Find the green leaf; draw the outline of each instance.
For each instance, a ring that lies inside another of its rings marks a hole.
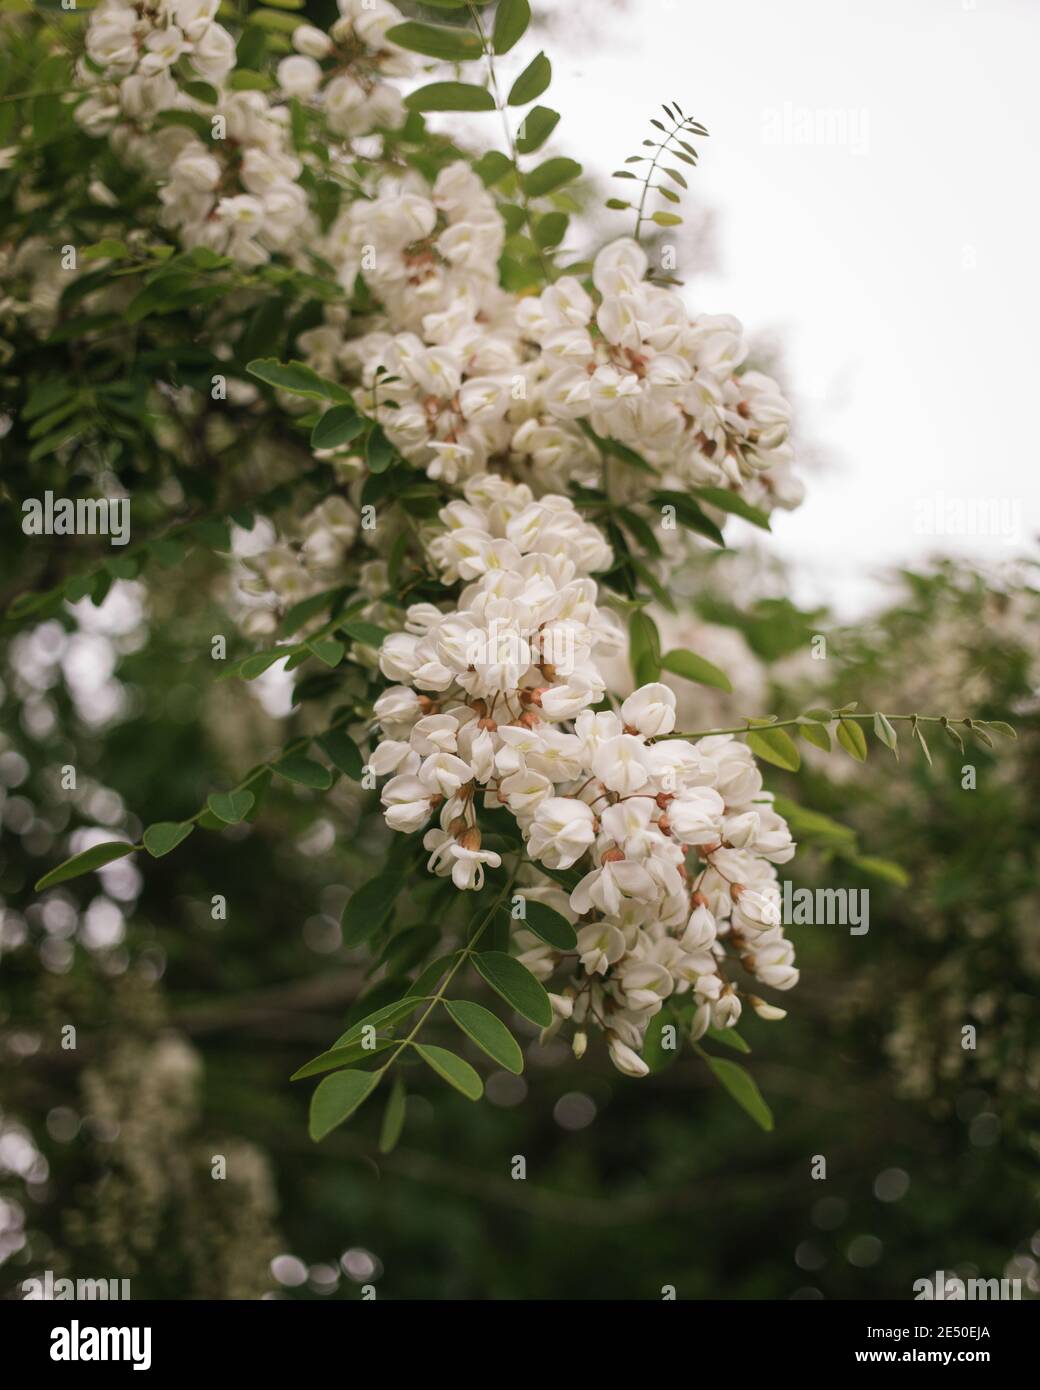
[[[874,732],[881,742],[893,752],[898,760],[898,750],[897,745],[898,739],[897,732],[882,712],[875,712],[873,726]]]
[[[748,503],[738,494],[722,488],[708,487],[700,487],[694,490],[697,497],[715,508],[738,516],[765,530],[770,530],[770,518],[764,511]]]
[[[295,1071],[289,1079],[292,1083],[321,1073],[348,1067],[384,1051],[400,1041],[395,1039],[376,1039],[370,1047],[363,1046],[359,1037],[347,1045],[337,1045],[309,1061]]]
[[[553,1012],[547,993],[535,977],[519,961],[499,951],[478,952],[472,959],[479,974],[515,1011],[542,1027],[548,1027],[553,1021]]]
[[[309,596],[290,607],[283,618],[281,628],[284,635],[289,636],[313,616],[326,608],[330,603],[333,597],[342,593],[342,588],[336,587]]]
[[[933,765],[932,756],[923,732],[919,724],[915,720],[912,724],[912,734],[920,746],[927,762],[929,766]]]
[[[123,841],[111,841],[96,845],[72,857],[43,876],[35,885],[35,891],[40,892],[57,884],[82,875],[135,852],[135,846]]]
[[[337,404],[353,404],[350,392],[335,382],[321,376],[303,363],[294,360],[284,364],[272,358],[254,360],[248,363],[246,369],[248,373],[264,383],[285,391],[312,399],[327,400]]]
[[[540,52],[516,79],[511,88],[507,100],[508,105],[515,106],[525,105],[540,96],[549,86],[552,74],[551,65],[544,52]]]
[[[210,84],[203,81],[191,81],[183,84],[183,89],[185,93],[194,99],[208,105],[216,105],[219,100],[219,94],[216,88]],[[270,3],[278,3],[278,0],[270,0]]]
[[[257,8],[250,11],[248,18],[250,23],[258,25],[265,29],[290,34],[300,25],[300,17],[292,14],[284,14],[272,9]]]
[[[179,127],[189,129],[203,142],[208,142],[211,134],[211,123],[203,114],[184,110],[170,109],[158,113],[154,119],[156,125],[164,127]]]
[[[752,1050],[742,1036],[738,1034],[734,1028],[721,1029],[712,1027],[707,1030],[705,1036],[742,1054],[750,1054]]]
[[[798,725],[798,732],[808,742],[824,751],[830,753],[832,746],[831,739],[827,727],[819,723],[808,721]]]
[[[333,1050],[341,1049],[361,1040],[364,1031],[367,1027],[378,1028],[394,1025],[415,1011],[429,996],[417,991],[415,993],[388,1003],[370,1012],[352,1024],[335,1042]]]
[[[714,1075],[749,1116],[765,1131],[772,1131],[774,1124],[773,1117],[754,1080],[742,1065],[726,1059],[712,1057],[705,1053],[705,1057]]]
[[[378,1145],[380,1153],[384,1155],[391,1153],[398,1143],[403,1129],[406,1113],[406,1091],[404,1082],[401,1076],[397,1075],[392,1086],[382,1120]]]
[[[583,167],[572,159],[564,157],[554,157],[545,161],[524,177],[524,189],[530,197],[544,196],[581,175]]]
[[[500,0],[495,17],[492,35],[492,44],[495,55],[501,55],[509,52],[527,30],[531,16],[529,0]]]
[[[812,839],[846,854],[854,848],[856,840],[855,832],[850,828],[823,814],[803,807],[783,796],[777,796],[774,800],[774,808],[786,820],[797,839]]]
[[[460,1029],[493,1060],[506,1070],[518,1075],[523,1071],[523,1055],[519,1045],[509,1030],[496,1015],[477,1003],[461,1000],[444,1002],[447,1012]]]
[[[446,971],[456,964],[460,953],[457,949],[434,960],[424,968],[409,987],[407,993],[409,997],[425,995],[437,985]]]
[[[319,762],[299,754],[289,754],[280,759],[271,766],[273,772],[294,783],[316,790],[327,790],[332,784],[332,775],[328,769]]]
[[[387,872],[369,880],[358,888],[347,901],[342,913],[343,945],[349,948],[357,946],[368,939],[385,921],[403,885],[401,877],[396,873]]]
[[[802,717],[820,723],[829,724],[833,716],[826,710],[813,708],[805,712]]]
[[[758,757],[767,762],[788,771],[797,771],[800,766],[800,757],[797,747],[786,731],[767,727],[758,727],[747,734],[747,744]]]
[[[253,792],[244,789],[210,794],[207,800],[207,807],[217,819],[227,824],[236,824],[246,818],[254,803]]]
[[[354,781],[360,781],[363,770],[363,759],[360,751],[354,741],[344,730],[338,728],[329,730],[317,738],[316,742],[335,767]]]
[[[659,1073],[676,1061],[680,1055],[682,1043],[682,1031],[678,1017],[666,1006],[649,1020],[640,1053],[652,1074]],[[664,1029],[669,1026],[673,1027],[675,1047],[664,1047]]]
[[[479,1100],[483,1093],[483,1083],[479,1075],[470,1064],[445,1048],[428,1044],[414,1044],[415,1050],[430,1067],[444,1080],[471,1101]]]
[[[409,21],[387,29],[385,36],[391,43],[426,56],[460,62],[481,57],[482,49],[479,37],[470,30]]]
[[[990,720],[986,721],[974,721],[980,723],[1004,737],[1014,740],[1018,737],[1015,729],[1009,724],[1003,721],[995,720],[997,721]]]
[[[650,502],[659,507],[671,506],[675,509],[676,518],[685,527],[708,538],[721,547],[725,547],[725,540],[721,531],[715,523],[711,521],[692,498],[685,493],[668,490],[658,490],[651,495]]]
[[[339,665],[345,652],[345,645],[338,640],[328,637],[311,639],[307,643],[307,648],[325,665],[330,668],[334,668]]]
[[[944,719],[939,723],[942,730],[962,753],[964,750],[964,739],[958,731],[948,720]],[[977,725],[973,725],[971,731],[976,737],[984,737],[986,741],[986,746],[992,747],[993,745],[988,735],[984,735]]]
[[[717,688],[727,693],[732,692],[732,685],[725,673],[704,658],[686,649],[674,649],[661,657],[661,668],[691,681]]]
[[[495,102],[489,90],[479,85],[447,81],[431,83],[409,94],[403,102],[407,110],[422,112],[461,111],[486,111],[495,109]]]
[[[594,442],[600,450],[651,476],[656,476],[656,470],[634,450],[614,439],[598,435],[586,421],[579,419],[578,424],[584,434]]]
[[[352,405],[340,405],[332,408],[324,413],[314,426],[310,439],[311,447],[317,450],[336,448],[356,438],[366,427],[366,420],[357,413]]]
[[[84,261],[99,259],[121,259],[129,256],[129,251],[124,241],[108,238],[84,248],[80,254],[80,259]]]
[[[559,245],[563,240],[566,234],[570,220],[567,214],[559,212],[551,212],[538,219],[535,229],[535,240],[538,246],[544,249]]]
[[[274,85],[273,79],[266,74],[246,68],[238,67],[229,74],[228,81],[229,86],[233,91],[254,90],[264,91],[271,89]],[[263,33],[258,28],[252,32]]]
[[[513,163],[506,155],[499,151],[492,150],[486,152],[481,158],[474,163],[473,168],[486,187],[491,187],[502,179],[513,170]],[[523,209],[515,209],[520,215],[523,221]]]
[[[374,648],[379,648],[388,634],[386,630],[374,624],[359,620],[352,620],[342,623],[339,630],[358,642]]]
[[[660,639],[655,622],[645,610],[639,609],[631,614],[628,627],[629,643],[629,661],[637,687],[657,681],[660,674]]]
[[[378,1072],[367,1072],[344,1070],[324,1079],[315,1090],[310,1107],[309,1131],[311,1139],[318,1142],[356,1111],[378,1084],[379,1076]]]
[[[859,856],[852,859],[852,864],[863,872],[891,883],[901,888],[907,888],[911,881],[910,876],[902,866],[886,859],[872,856]]]
[[[857,761],[862,762],[866,760],[868,751],[865,734],[858,723],[844,719],[839,719],[836,731],[837,741],[846,752]]]
[[[192,833],[194,826],[191,822],[178,823],[168,822],[153,823],[145,830],[142,838],[145,847],[149,854],[156,858],[162,857],[172,851]]]
[[[520,922],[543,941],[560,951],[573,951],[577,945],[577,938],[574,927],[563,915],[545,904],[535,900],[525,901],[525,916]]]
[[[397,456],[397,451],[379,426],[373,426],[370,431],[366,443],[366,465],[370,473],[378,475],[386,471]]]
[[[654,212],[651,216],[651,220],[659,226],[665,227],[669,227],[681,224],[683,219],[680,215],[659,210]]]
[[[517,151],[522,154],[531,154],[544,144],[560,120],[560,114],[552,109],[539,105],[532,108],[524,117],[517,132]]]
[[[250,680],[256,679],[277,662],[292,654],[294,649],[289,646],[282,647],[256,653],[244,659],[238,668],[237,672],[243,679]],[[229,676],[235,674],[234,668],[226,672]]]

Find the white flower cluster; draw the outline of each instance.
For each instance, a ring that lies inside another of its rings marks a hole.
[[[748,354],[739,322],[730,316],[691,315],[675,289],[647,282],[647,252],[632,238],[623,238],[603,248],[595,259],[592,278],[596,299],[574,277],[562,276],[536,298],[521,299],[517,312],[521,333],[541,347],[541,395],[547,414],[558,421],[586,420],[598,434],[634,448],[674,485],[706,485],[746,490],[754,483],[750,500],[764,499],[766,505],[796,505],[802,494],[790,475],[792,451],[787,441],[791,413],[775,382],[759,372],[736,373]]]
[[[383,37],[403,16],[385,0],[339,0],[340,16],[327,33],[303,23],[291,33],[295,53],[278,63],[274,93],[223,90],[236,61],[233,37],[214,20],[218,0],[149,0],[144,4],[102,0],[87,29],[86,49],[93,66],[80,66],[80,79],[93,90],[77,108],[77,120],[94,134],[109,134],[139,166],[161,171],[162,224],[176,231],[185,250],[203,246],[247,266],[263,265],[275,251],[296,260],[302,245],[316,240],[319,228],[300,178],[306,165],[292,149],[290,98],[317,106],[332,133],[345,137],[400,123],[404,113],[400,95],[383,77],[409,74],[414,58]],[[221,124],[219,135],[206,142],[184,125],[154,127],[154,117],[165,111],[187,112]],[[183,59],[194,78],[218,87],[219,105],[215,110],[185,91],[173,69]]]
[[[123,117],[136,122],[147,121],[160,111],[183,107],[183,92],[172,70],[183,58],[195,80],[220,85],[235,65],[235,42],[230,33],[214,20],[220,0],[146,0],[135,4],[124,0],[104,0],[91,14],[85,40],[87,56],[93,66],[81,64],[79,76],[84,84],[94,89],[77,110],[77,118],[88,129],[98,133],[108,130]]]
[[[775,865],[790,860],[795,848],[746,746],[721,735],[698,744],[663,737],[675,728],[675,694],[654,683],[635,691],[617,711],[600,709],[605,687],[593,657],[617,649],[622,637],[611,613],[597,607],[597,585],[588,575],[605,564],[609,549],[598,531],[562,496],[535,498],[527,486],[480,474],[441,513],[444,529],[429,546],[446,582],[467,580],[456,607],[446,613],[427,603],[408,608],[405,631],[388,636],[380,651],[380,668],[395,684],[377,699],[374,710],[384,735],[369,760],[376,775],[390,775],[381,794],[388,826],[415,833],[436,813],[438,824],[423,837],[431,869],[464,890],[483,886],[485,865],[500,866],[500,853],[484,848],[476,808],[507,808],[517,820],[530,860],[553,871],[583,871],[568,898],[542,879],[542,891],[578,927],[577,971],[553,999],[560,1020],[573,1018],[579,1052],[590,1023],[604,1029],[615,1065],[634,1076],[648,1070],[638,1053],[648,1023],[669,996],[692,991],[696,1009],[693,1032],[736,1023],[742,999],[724,971],[733,954],[758,981],[785,990],[797,982],[791,945],[782,935]],[[548,979],[564,964],[559,952],[532,937],[521,959],[539,978]],[[755,998],[754,1007],[775,1018],[780,1012]]]
[[[599,483],[600,453],[581,426],[635,449],[655,467],[663,487],[710,485],[733,489],[764,509],[797,505],[802,491],[791,471],[788,406],[772,379],[742,367],[748,354],[738,322],[727,316],[691,316],[676,289],[647,281],[648,256],[634,239],[623,238],[601,250],[594,262],[591,293],[578,278],[564,274],[537,296],[506,292],[499,285],[499,263],[507,233],[495,200],[466,162],[444,168],[431,186],[415,171],[383,178],[347,204],[324,235],[311,205],[308,153],[293,149],[290,100],[318,109],[331,135],[347,139],[398,123],[405,113],[393,78],[411,75],[418,60],[385,37],[402,16],[388,0],[339,0],[340,15],[327,33],[303,23],[292,32],[293,54],[278,62],[273,92],[227,90],[236,55],[232,37],[215,19],[217,0],[104,0],[90,18],[80,78],[91,90],[76,115],[89,130],[107,134],[139,164],[160,171],[162,219],[186,248],[206,247],[249,267],[277,254],[297,263],[313,245],[348,291],[362,277],[379,310],[362,335],[348,336],[344,307],[330,307],[325,324],[301,335],[300,346],[310,364],[360,382],[359,405],[377,419],[402,455],[449,485],[483,473],[498,458],[542,492]],[[168,110],[225,122],[223,137],[204,141],[185,125],[155,125],[154,117]],[[184,73],[218,87],[217,112],[189,93]],[[642,482],[627,477],[621,487],[631,494]]]
[[[798,505],[802,489],[792,473],[788,405],[771,379],[753,370],[737,374],[748,353],[738,322],[727,316],[692,317],[675,289],[647,282],[647,253],[631,238],[623,238],[599,251],[592,274],[595,297],[573,276],[562,276],[537,296],[513,296],[499,289],[498,263],[505,231],[493,199],[468,165],[459,163],[443,170],[431,189],[417,174],[383,181],[372,200],[354,202],[343,211],[321,248],[346,287],[360,272],[382,306],[382,320],[372,332],[344,343],[337,323],[314,329],[301,344],[314,365],[359,375],[368,392],[361,400],[403,455],[434,478],[454,483],[485,471],[492,456],[507,457],[543,488],[561,487],[568,480],[594,485],[600,480],[600,454],[577,422],[640,452],[659,471],[661,487],[713,486],[735,490],[765,509]]]
[[[263,93],[247,91],[229,94],[221,103],[230,145],[227,157],[221,158],[211,151],[225,149],[224,142],[207,146],[188,131],[170,167],[170,178],[160,191],[164,223],[177,231],[184,248],[202,247],[230,256],[240,265],[259,265],[268,261],[272,252],[289,250],[310,213],[307,196],[297,181],[302,168],[301,161],[289,150],[287,107],[270,105]]]
[[[349,553],[358,535],[359,516],[346,498],[337,494],[326,498],[303,517],[292,539],[282,533],[270,545],[243,556],[236,574],[239,596],[247,599],[238,620],[244,632],[253,637],[271,634],[276,630],[279,616],[289,606],[335,585],[342,577]]]

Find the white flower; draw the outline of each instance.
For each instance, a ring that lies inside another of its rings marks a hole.
[[[174,0],[171,8],[174,22],[182,31],[186,39],[193,43],[203,36],[215,16],[219,5],[219,0]]]
[[[570,868],[592,843],[595,837],[593,813],[589,805],[574,798],[554,796],[541,800],[537,806],[528,835],[528,851],[533,858],[540,860],[553,869]]]
[[[645,747],[641,740],[633,736],[623,734],[602,742],[592,757],[592,769],[604,786],[623,795],[631,795],[647,784],[649,776],[645,761]]]
[[[690,917],[685,931],[681,939],[683,949],[692,953],[702,951],[713,943],[716,938],[716,924],[713,916],[706,906],[698,905],[694,909]]]
[[[577,915],[582,916],[594,908],[609,916],[619,916],[624,904],[633,901],[645,903],[651,901],[655,894],[655,881],[642,865],[629,860],[609,861],[599,869],[586,874],[570,895],[570,906]]]
[[[384,786],[381,799],[385,809],[385,818],[389,828],[406,833],[411,833],[419,829],[428,820],[432,807],[429,789],[413,775],[402,775],[393,778]]]
[[[278,65],[276,74],[278,85],[286,96],[306,98],[312,96],[318,89],[321,84],[323,74],[319,65],[312,57],[297,54],[284,57]]]
[[[669,826],[676,837],[683,843],[691,845],[717,844],[721,837],[721,828],[725,807],[722,798],[714,788],[705,786],[689,787],[676,795],[668,804],[666,813]]]
[[[453,796],[465,785],[473,780],[473,771],[469,764],[453,754],[440,752],[427,757],[422,764],[418,776],[422,784],[433,792],[448,797]]]
[[[645,1061],[633,1049],[622,1042],[615,1036],[608,1034],[608,1050],[611,1060],[616,1068],[624,1074],[631,1077],[638,1078],[649,1074],[649,1068]]]
[[[583,967],[588,974],[603,974],[617,961],[623,956],[625,949],[625,939],[619,928],[605,922],[601,922],[582,927],[577,934],[579,958]]]
[[[734,991],[730,990],[724,992],[714,1005],[712,1011],[712,1018],[713,1026],[723,1029],[734,1026],[739,1020],[742,1010],[741,1001]]]
[[[193,143],[184,149],[174,162],[171,169],[171,176],[173,183],[193,191],[206,192],[215,189],[220,182],[223,172],[219,161],[200,144]]]
[[[152,30],[144,41],[145,52],[139,64],[139,71],[150,76],[172,66],[184,51],[185,47],[184,37],[180,29],[173,25],[163,29]]]
[[[659,964],[630,958],[617,972],[617,984],[624,996],[625,1008],[640,1011],[650,1010],[656,1012],[660,1007],[662,1000],[672,993],[674,986],[672,977],[668,970]]]
[[[309,24],[301,24],[294,29],[291,38],[292,43],[297,52],[315,59],[320,59],[328,55],[333,47],[331,39],[321,30]]]
[[[676,700],[674,692],[663,684],[653,683],[641,687],[625,700],[621,707],[621,717],[624,725],[645,737],[652,737],[670,732],[674,729]]]
[[[221,82],[235,65],[235,43],[230,33],[218,24],[214,23],[209,25],[195,44],[189,60],[200,76],[213,82]]]
[[[424,847],[432,851],[429,863],[431,870],[441,874],[450,874],[453,882],[460,891],[474,890],[479,891],[484,885],[484,864],[497,868],[501,863],[501,856],[493,851],[481,849],[479,831],[465,831],[461,840],[457,840],[450,834],[438,829],[431,829],[424,838]]]
[[[413,774],[417,771],[420,761],[419,756],[407,742],[386,739],[375,748],[369,761],[372,770],[378,776],[401,772]]]

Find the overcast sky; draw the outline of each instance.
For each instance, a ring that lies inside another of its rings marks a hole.
[[[752,332],[779,336],[807,435],[828,455],[827,471],[812,478],[806,505],[775,524],[777,550],[797,561],[799,598],[826,597],[852,613],[878,593],[871,579],[887,563],[921,557],[937,545],[998,560],[1025,549],[1040,530],[1037,441],[1031,424],[1038,379],[1040,300],[1038,198],[1040,3],[1030,0],[630,0],[621,14],[586,0],[539,0],[542,8],[592,15],[593,42],[549,40],[556,75],[547,99],[563,113],[558,143],[604,177],[635,151],[660,100],[676,99],[709,128],[695,185],[716,215],[717,271],[688,278],[690,303],[709,312],[735,312]],[[974,523],[983,534],[932,538],[920,528],[958,520],[946,507],[975,500],[999,504]]]

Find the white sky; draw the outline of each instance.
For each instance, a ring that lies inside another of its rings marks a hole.
[[[547,39],[555,79],[544,100],[562,112],[557,144],[605,179],[638,145],[661,101],[675,99],[711,131],[691,180],[717,218],[718,271],[686,277],[690,302],[708,312],[735,312],[752,334],[774,332],[782,343],[801,423],[828,457],[801,510],[774,522],[776,550],[797,563],[799,599],[826,598],[850,613],[878,593],[872,577],[889,563],[921,558],[936,547],[1001,560],[1026,548],[1040,530],[1037,441],[1030,423],[1038,378],[1040,204],[1037,151],[1040,147],[1039,0],[629,0],[622,14],[587,0],[537,0],[541,10],[578,11],[590,41]],[[997,534],[933,538],[920,534],[917,503],[936,498],[998,500],[1016,533],[1012,544]],[[829,112],[846,113],[846,144],[769,141],[770,119],[782,123],[786,103],[791,122]],[[631,229],[629,215],[616,213],[619,234]],[[530,56],[530,37],[514,53],[524,63]],[[610,193],[626,197],[626,184],[615,181]]]

